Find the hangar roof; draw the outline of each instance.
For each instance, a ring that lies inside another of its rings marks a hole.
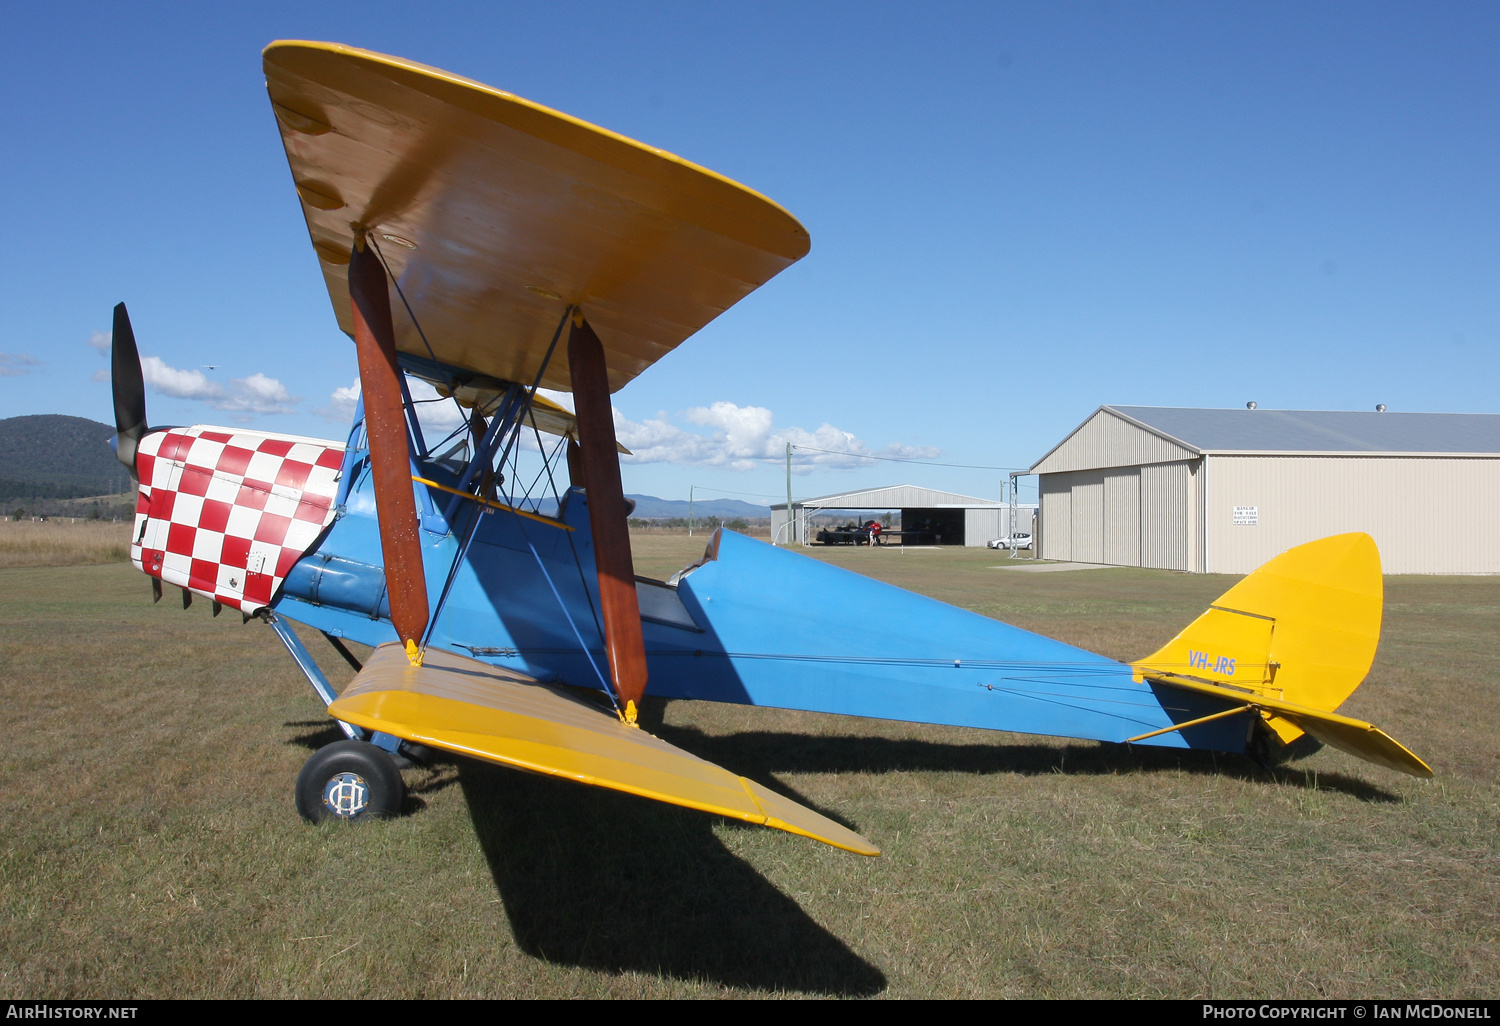
[[[1298,454],[1500,456],[1500,414],[1467,414],[1174,408],[1106,405],[1101,407],[1030,469],[1033,474],[1191,459],[1206,454]]]
[[[985,499],[911,485],[896,485],[794,500],[794,507],[833,509],[885,509],[955,507],[996,507],[1009,505],[993,499]],[[787,503],[772,504],[772,509],[785,510]]]
[[[1127,406],[1108,406],[1104,408],[1201,452],[1303,452],[1458,453],[1500,454],[1500,414],[1468,414],[1172,408]]]

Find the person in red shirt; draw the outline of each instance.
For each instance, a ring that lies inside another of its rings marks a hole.
[[[880,540],[880,535],[883,529],[882,526],[878,520],[872,520],[867,525],[869,533],[869,544],[873,546],[881,544]]]

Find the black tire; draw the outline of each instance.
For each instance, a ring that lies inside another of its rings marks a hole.
[[[406,794],[403,778],[392,756],[380,748],[363,741],[345,740],[330,744],[318,750],[305,763],[296,781],[295,798],[298,811],[304,819],[314,823],[329,819],[349,821],[394,817],[400,813]]]

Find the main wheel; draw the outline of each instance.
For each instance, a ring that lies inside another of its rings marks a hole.
[[[400,771],[391,755],[376,746],[363,741],[345,740],[327,745],[313,754],[303,766],[296,783],[295,798],[298,811],[307,821],[318,822],[331,818],[349,821],[392,817],[399,814],[405,797],[405,787]]]

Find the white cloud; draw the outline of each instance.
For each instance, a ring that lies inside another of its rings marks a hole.
[[[337,388],[331,393],[329,406],[314,411],[327,419],[346,424],[352,421],[360,395],[360,379],[356,375],[351,385]]]
[[[441,397],[434,387],[422,379],[408,377],[408,390],[413,401],[417,404],[418,416],[425,435],[432,441],[449,433],[468,421],[468,411],[464,410],[454,401]]]
[[[573,397],[571,393],[542,388],[537,388],[537,394],[561,406],[571,413],[575,412],[575,406]]]
[[[292,412],[292,407],[297,401],[280,381],[258,372],[245,378],[232,380],[228,399],[215,405],[220,409],[259,413],[275,413]]]
[[[709,430],[706,434],[687,430],[672,423],[665,412],[637,424],[614,410],[617,437],[634,455],[622,458],[633,463],[682,463],[747,471],[771,460],[784,460],[787,443],[828,452],[793,451],[793,470],[804,474],[814,469],[850,469],[869,466],[872,461],[859,456],[874,456],[902,459],[931,459],[941,454],[937,448],[890,445],[876,451],[854,435],[826,423],[811,431],[796,427],[773,430],[773,413],[767,408],[720,402],[687,410],[681,419]]]
[[[29,355],[0,353],[0,377],[24,375],[31,372],[41,362]]]
[[[156,356],[148,356],[140,360],[145,383],[155,391],[172,397],[208,401],[221,397],[224,393],[222,386],[208,380],[202,372],[197,370],[180,370],[172,367]]]
[[[102,354],[109,355],[112,347],[112,332],[98,331],[94,331],[90,336],[86,344]]]
[[[674,463],[747,470],[784,460],[786,443],[819,451],[793,450],[793,472],[808,473],[815,469],[852,469],[869,466],[873,462],[860,456],[923,460],[941,455],[937,447],[891,445],[875,450],[854,435],[826,423],[814,430],[792,427],[775,430],[772,410],[722,401],[684,411],[680,419],[707,431],[692,431],[678,425],[664,411],[638,423],[613,408],[616,438],[633,453],[621,459],[633,463]],[[423,402],[438,398],[435,388],[418,379],[407,379],[429,446],[465,423],[453,402]],[[359,396],[359,379],[332,391],[328,407],[316,411],[322,416],[347,423],[352,419]],[[572,411],[572,394],[539,388],[538,393]],[[523,448],[536,449],[535,441],[527,431],[520,440]]]
[[[227,386],[211,380],[199,370],[185,370],[172,367],[156,356],[145,356],[141,361],[144,382],[155,392],[174,397],[202,402],[214,409],[239,414],[273,414],[292,413],[300,399],[291,395],[281,382],[258,372],[244,378],[232,379]]]

